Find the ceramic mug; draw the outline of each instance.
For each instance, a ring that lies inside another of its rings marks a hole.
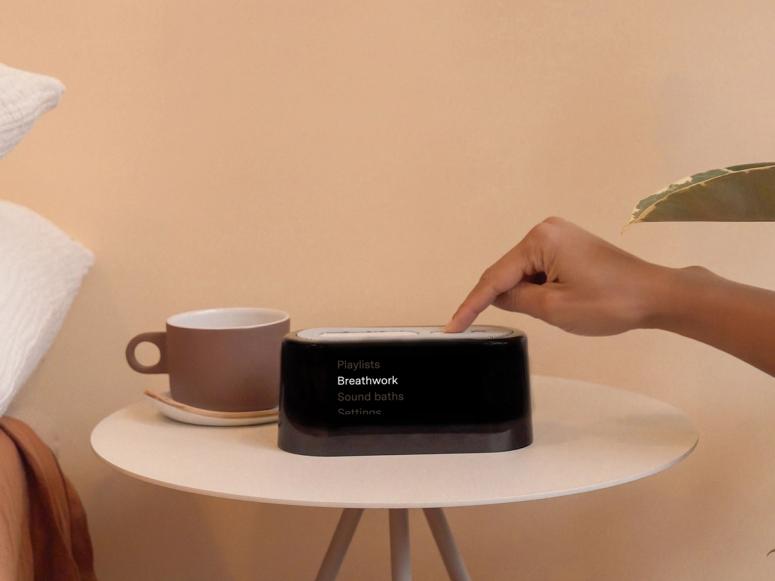
[[[248,411],[269,409],[278,406],[281,344],[290,327],[290,316],[283,311],[265,308],[215,308],[181,313],[169,317],[166,322],[166,331],[142,333],[131,339],[126,348],[126,359],[132,369],[145,374],[169,374],[171,396],[176,401],[200,408],[217,411]],[[156,345],[160,353],[159,361],[152,365],[144,365],[137,360],[135,352],[138,345],[144,341]]]

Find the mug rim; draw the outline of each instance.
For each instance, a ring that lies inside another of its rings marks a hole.
[[[252,329],[277,325],[289,321],[290,315],[286,312],[279,309],[260,307],[214,307],[212,308],[190,310],[171,315],[166,320],[166,325],[177,328],[203,331],[218,330]],[[260,312],[266,314],[275,315],[277,318],[267,322],[247,325],[198,326],[179,322],[180,319],[197,315],[202,315],[214,313],[240,312],[255,313]]]

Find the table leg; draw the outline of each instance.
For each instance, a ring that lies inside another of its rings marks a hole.
[[[444,513],[441,508],[427,508],[423,510],[434,538],[439,550],[451,581],[472,581],[467,571],[460,554],[457,548],[452,534]]]
[[[390,546],[391,550],[391,568],[393,581],[411,581],[411,569],[408,514],[408,509],[389,509]]]
[[[316,581],[334,581],[340,568],[357,526],[362,515],[364,509],[344,508],[316,578]]]

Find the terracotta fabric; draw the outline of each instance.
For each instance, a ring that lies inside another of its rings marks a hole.
[[[12,564],[3,563],[0,558],[0,581],[34,580],[39,581],[96,581],[93,565],[93,554],[85,512],[76,491],[62,472],[53,453],[26,423],[14,418],[0,417],[0,495],[0,524],[3,528],[0,532],[0,557],[8,557]],[[12,446],[17,453],[14,462]]]
[[[33,581],[33,561],[29,530],[29,503],[24,466],[14,443],[4,432],[0,431],[0,581]]]

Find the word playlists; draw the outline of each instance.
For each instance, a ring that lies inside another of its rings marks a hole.
[[[337,370],[359,371],[361,370],[380,369],[381,365],[381,361],[363,360],[356,360],[358,361],[342,360],[337,360]]]

